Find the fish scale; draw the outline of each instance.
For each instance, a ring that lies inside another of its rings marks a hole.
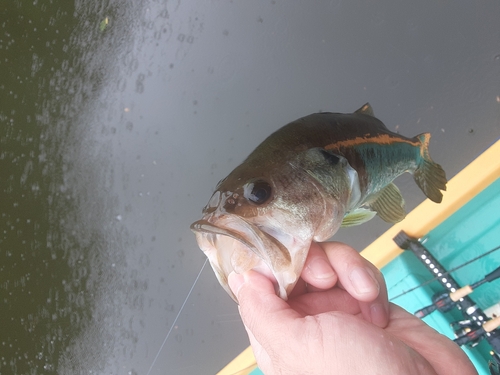
[[[386,144],[380,145],[370,140],[370,141],[363,144],[359,144],[351,148],[339,147],[338,152],[346,157],[352,167],[359,171],[366,172],[359,175],[361,187],[369,191],[377,191],[388,184],[394,179],[394,175],[398,176],[409,170],[415,169],[417,164],[415,161],[419,156],[419,147],[409,142],[394,142],[389,148]],[[385,160],[395,160],[388,166],[383,161]],[[377,178],[369,178],[372,176],[377,176]]]

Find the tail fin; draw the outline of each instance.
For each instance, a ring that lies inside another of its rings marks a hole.
[[[421,143],[420,150],[420,159],[417,167],[413,175],[416,183],[429,199],[437,203],[442,202],[442,195],[441,190],[445,191],[447,180],[445,174],[445,172],[440,165],[432,161],[429,154],[428,148],[430,137],[430,133],[424,133],[415,137]]]

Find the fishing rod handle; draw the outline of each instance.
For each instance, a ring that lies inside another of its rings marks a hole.
[[[459,289],[454,292],[450,293],[450,298],[453,302],[457,302],[458,301],[469,294],[473,292],[473,288],[471,286],[467,285]]]

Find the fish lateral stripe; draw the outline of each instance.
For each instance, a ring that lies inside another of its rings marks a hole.
[[[405,143],[415,147],[420,147],[421,143],[419,139],[411,139],[393,136],[389,134],[380,134],[376,136],[371,136],[367,133],[367,137],[358,137],[341,141],[338,141],[325,146],[325,149],[328,150],[342,148],[353,147],[361,145],[373,143],[381,145],[390,145],[400,143]],[[420,136],[426,136],[430,138],[429,133],[425,133]]]

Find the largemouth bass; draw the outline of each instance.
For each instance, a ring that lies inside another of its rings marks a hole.
[[[391,181],[405,172],[413,174],[414,180],[428,198],[438,203],[442,200],[441,190],[445,190],[447,182],[443,168],[431,160],[428,150],[430,134],[425,133],[410,139],[392,132],[374,116],[371,106],[367,103],[352,114],[330,113],[316,113],[289,123],[272,134],[253,151],[244,162],[218,183],[216,189],[202,213],[202,219],[193,223],[190,228],[195,232],[199,247],[205,252],[220,283],[232,298],[236,300],[227,283],[229,272],[241,273],[253,268],[273,280],[278,295],[285,300],[300,276],[311,242],[327,240],[335,234],[341,226],[353,226],[368,221],[377,214],[384,220],[393,224],[405,218],[404,200],[399,190]]]

